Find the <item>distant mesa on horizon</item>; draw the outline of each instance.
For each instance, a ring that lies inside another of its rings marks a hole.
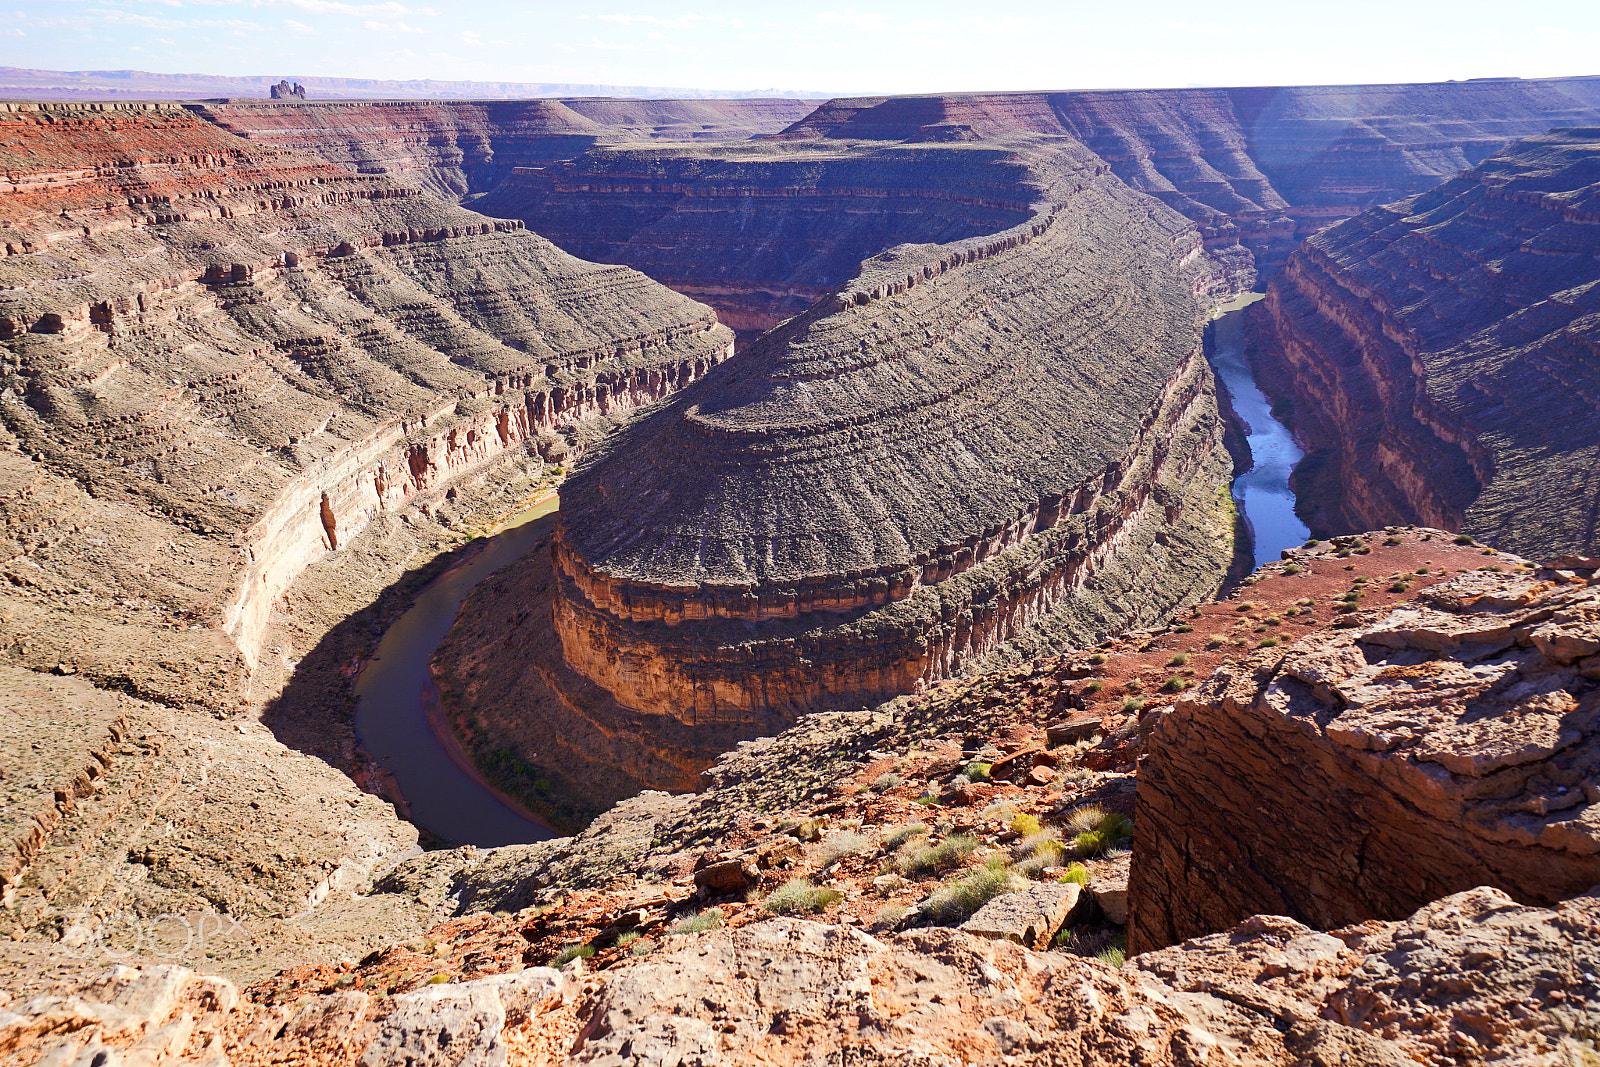
[[[521,99],[543,97],[607,96],[637,98],[724,99],[772,97],[825,100],[842,94],[774,89],[740,90],[710,90],[675,87],[604,85],[596,84],[359,79],[291,75],[288,80],[315,99]],[[61,71],[0,67],[0,98],[73,101],[151,99],[191,99],[246,96],[267,99],[284,78],[283,74],[242,76],[199,74],[167,74],[133,70]]]

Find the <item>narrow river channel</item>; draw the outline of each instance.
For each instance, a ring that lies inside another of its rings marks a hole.
[[[555,497],[515,517],[474,556],[437,577],[420,593],[408,611],[388,629],[356,685],[356,733],[364,749],[394,776],[409,805],[413,822],[454,843],[492,846],[549,839],[558,836],[547,827],[520,814],[463,769],[451,755],[451,744],[436,733],[426,712],[430,704],[437,706],[438,697],[429,669],[429,661],[453,625],[461,605],[479,581],[527,553],[552,527],[559,502]]]
[[[1221,314],[1210,327],[1209,358],[1215,373],[1226,387],[1235,410],[1248,427],[1247,439],[1254,465],[1234,481],[1233,492],[1251,533],[1255,568],[1280,558],[1281,550],[1302,544],[1309,537],[1309,529],[1294,513],[1295,498],[1289,486],[1289,476],[1303,455],[1286,428],[1272,416],[1270,403],[1256,384],[1245,354],[1244,309],[1261,298],[1262,294],[1248,293],[1220,307]]]

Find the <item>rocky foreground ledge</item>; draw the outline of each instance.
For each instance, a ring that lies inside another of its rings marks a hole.
[[[1268,1064],[1559,1063],[1594,1054],[1573,1033],[1600,1003],[1600,897],[1585,895],[1550,909],[1522,907],[1497,890],[1482,888],[1446,897],[1399,923],[1368,923],[1323,934],[1283,918],[1257,917],[1233,930],[1142,956],[1124,968],[941,928],[882,938],[809,920],[777,919],[700,936],[686,935],[647,962],[613,973],[587,974],[582,961],[421,988],[385,1002],[354,989],[311,997],[294,1008],[250,1005],[228,981],[172,967],[141,972],[120,967],[72,995],[39,998],[0,1016],[0,1051],[22,1062],[96,1065],[305,1063],[378,1065],[867,1063]]]
[[[1216,736],[1273,689],[1272,672],[1346,648],[1368,649],[1379,673],[1394,655],[1470,668],[1509,655],[1533,678],[1555,670],[1581,707],[1593,689],[1580,643],[1595,625],[1591,560],[1542,569],[1441,531],[1393,528],[1300,549],[1162,630],[1133,632],[1074,655],[1006,666],[867,711],[813,715],[777,737],[746,743],[716,763],[699,795],[644,794],[613,809],[576,837],[528,846],[429,853],[399,865],[359,897],[371,907],[429,906],[438,918],[425,935],[337,963],[304,964],[248,987],[154,961],[54,987],[13,985],[0,998],[0,1061],[24,1064],[679,1064],[812,1063],[1287,1064],[1580,1064],[1591,1062],[1600,1014],[1600,899],[1585,886],[1541,902],[1529,898],[1568,861],[1558,848],[1523,872],[1483,866],[1503,884],[1450,889],[1396,915],[1336,922],[1255,914],[1124,962],[1118,941],[1126,922],[1138,939],[1181,908],[1230,908],[1253,872],[1223,869],[1208,842],[1239,820],[1196,804],[1193,824],[1166,831],[1155,787],[1176,763],[1170,737],[1203,717]],[[1266,898],[1256,912],[1286,911],[1326,889],[1333,847],[1304,827],[1331,826],[1384,792],[1386,779],[1330,781],[1319,795],[1293,752],[1277,780],[1253,780],[1259,821],[1302,827],[1275,840],[1289,903]],[[1513,793],[1503,790],[1450,822],[1444,808],[1391,814],[1425,843],[1365,858],[1369,880],[1432,879]],[[1496,618],[1517,619],[1503,647],[1406,650],[1374,642],[1393,632],[1479,634]],[[1213,870],[1159,899],[1145,890],[1181,848]],[[1364,682],[1389,702],[1429,670]],[[1581,742],[1532,761],[1529,791]],[[1499,717],[1509,743],[1532,711]],[[1573,821],[1584,807],[1551,808],[1546,822]],[[1468,758],[1478,749],[1464,741],[1440,759]],[[1441,688],[1412,706],[1457,699]],[[1399,758],[1412,742],[1365,754]],[[1133,853],[1124,848],[1130,814],[1137,826]]]

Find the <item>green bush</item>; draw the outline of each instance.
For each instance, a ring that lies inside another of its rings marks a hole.
[[[986,867],[967,874],[938,888],[921,907],[921,914],[935,925],[956,925],[968,919],[986,903],[1005,892],[1019,888],[1016,875],[1007,869]]]
[[[952,835],[936,845],[925,845],[902,857],[899,864],[902,873],[911,877],[920,877],[932,873],[950,871],[960,866],[980,847],[980,843],[970,836]]]
[[[1294,575],[1303,573],[1303,568],[1296,564],[1291,563],[1282,568],[1282,573],[1289,575]]]
[[[1193,625],[1181,624],[1174,629],[1178,633],[1185,634],[1193,632]]]
[[[1096,665],[1103,665],[1108,661],[1108,657],[1104,653],[1096,652],[1089,657],[1089,663]]]
[[[1190,656],[1185,653],[1177,653],[1170,658],[1167,663],[1167,667],[1175,667],[1186,666],[1190,661]]]
[[[577,958],[591,958],[597,953],[593,946],[585,944],[568,944],[552,961],[550,966],[559,968]]]
[[[1059,880],[1064,883],[1074,883],[1081,886],[1087,885],[1090,880],[1090,872],[1082,863],[1072,863]]]
[[[1087,683],[1084,690],[1085,695],[1092,695],[1098,693],[1103,687],[1103,681],[1096,679]]]
[[[1191,687],[1192,683],[1186,679],[1173,676],[1169,678],[1162,686],[1162,691],[1176,693]]]
[[[1068,813],[1065,824],[1070,831],[1075,834],[1094,829],[1108,816],[1105,810],[1097,805],[1089,804],[1075,809]]]
[[[1011,821],[1009,827],[1011,831],[1025,838],[1038,833],[1040,829],[1040,823],[1036,816],[1024,813],[1016,815]]]
[[[691,912],[671,927],[669,932],[673,934],[691,934],[719,928],[723,925],[724,916],[719,908],[710,908],[702,911]]]
[[[767,897],[763,904],[765,910],[774,915],[789,915],[805,913],[818,913],[842,899],[842,894],[835,890],[815,886],[805,878],[794,878],[786,882]]]
[[[928,829],[926,825],[920,822],[913,821],[894,828],[886,833],[884,839],[885,847],[891,850],[897,850],[913,837],[926,834]]]
[[[1475,543],[1475,539],[1471,536],[1466,534],[1460,534],[1454,538],[1454,543],[1458,545],[1471,545]]]
[[[992,763],[975,760],[967,765],[963,772],[972,782],[988,781],[992,770]]]

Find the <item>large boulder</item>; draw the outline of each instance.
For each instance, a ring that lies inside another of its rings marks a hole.
[[[1130,883],[1131,949],[1144,951],[1229,927],[1261,912],[1284,914],[1324,929],[1371,919],[1399,919],[1430,901],[1478,885],[1495,886],[1525,904],[1552,904],[1600,883],[1600,594],[1593,569],[1554,569],[1531,574],[1469,572],[1429,590],[1418,601],[1354,628],[1311,635],[1289,647],[1222,670],[1157,724],[1140,774],[1135,859]]]

